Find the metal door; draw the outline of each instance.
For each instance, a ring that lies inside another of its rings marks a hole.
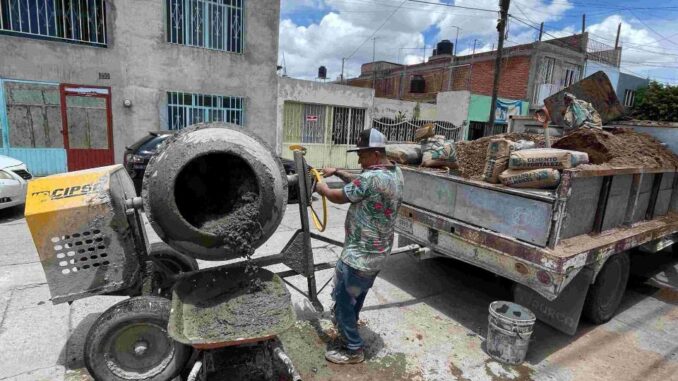
[[[61,92],[61,101],[63,124],[63,136],[64,146],[67,152],[68,171],[72,171],[114,164],[114,151],[112,127],[111,96],[109,87],[98,87],[63,84],[60,86]]]
[[[55,83],[0,79],[0,130],[2,136],[0,140],[0,154],[15,158],[25,163],[32,174],[36,176],[43,176],[66,171],[66,152],[63,147],[61,106],[60,105],[59,85]]]

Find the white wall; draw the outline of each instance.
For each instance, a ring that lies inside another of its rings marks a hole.
[[[450,122],[457,126],[464,125],[464,134],[461,136],[467,136],[466,131],[468,127],[468,118],[471,96],[470,91],[450,91],[448,92],[440,92],[437,94],[438,120]]]
[[[407,120],[412,119],[417,102],[405,101],[383,98],[374,98],[373,117],[376,119],[384,117],[389,118],[394,118],[399,114],[404,115]],[[437,120],[437,107],[435,104],[423,103],[419,103],[419,119],[426,120]]]

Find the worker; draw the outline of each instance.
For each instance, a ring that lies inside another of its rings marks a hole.
[[[325,356],[328,361],[339,364],[352,364],[364,361],[364,343],[358,331],[359,315],[367,294],[391,252],[394,240],[394,227],[398,211],[402,201],[403,181],[401,170],[387,159],[385,148],[386,144],[386,137],[373,127],[362,131],[358,138],[357,147],[347,151],[357,153],[362,171],[358,176],[335,168],[324,168],[324,177],[335,175],[345,182],[343,189],[330,189],[324,182],[316,185],[316,192],[324,196],[333,203],[340,204],[351,203],[346,216],[344,246],[339,260],[336,265],[334,277],[334,288],[332,294],[335,304],[333,308],[341,344],[338,348],[327,351]]]
[[[579,99],[571,93],[565,93],[564,98],[564,103],[566,108],[563,112],[564,120],[566,124],[566,129],[571,130],[575,130],[583,127],[586,128],[595,128],[602,129],[602,121],[599,114],[591,104],[583,100]]]

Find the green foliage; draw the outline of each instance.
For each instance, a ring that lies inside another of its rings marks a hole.
[[[678,86],[663,85],[653,80],[648,87],[637,90],[635,98],[635,104],[630,111],[632,116],[636,119],[657,121],[678,122]]]

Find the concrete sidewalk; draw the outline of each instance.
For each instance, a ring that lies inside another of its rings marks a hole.
[[[368,322],[361,332],[367,343],[367,362],[354,366],[336,366],[327,364],[322,356],[326,345],[314,326],[327,324],[326,319],[314,312],[307,300],[290,288],[299,320],[295,327],[281,337],[286,348],[305,380],[588,380],[674,380],[678,372],[678,293],[633,283],[626,294],[619,314],[606,325],[596,326],[583,322],[576,337],[569,337],[537,322],[526,363],[516,367],[505,366],[491,360],[483,350],[487,326],[487,309],[490,301],[510,298],[506,284],[486,272],[453,260],[436,259],[420,262],[408,256],[391,257],[369,294],[361,318]],[[20,208],[0,212],[0,340],[0,380],[90,380],[81,358],[85,336],[98,315],[122,298],[105,296],[83,299],[70,304],[52,305],[44,274]],[[256,256],[277,254],[299,226],[298,205],[289,205],[282,223],[272,238],[258,250]],[[323,234],[343,241],[343,224],[346,208],[331,205],[329,229]],[[341,249],[313,241],[317,261],[336,260]],[[317,273],[318,287],[323,286],[332,277],[332,269]],[[323,305],[330,306],[329,285],[320,294]],[[305,290],[304,277],[289,278],[293,285]],[[225,262],[200,262],[201,267],[215,266]],[[275,271],[287,269],[283,264],[269,267]],[[149,227],[152,242],[158,240]]]

